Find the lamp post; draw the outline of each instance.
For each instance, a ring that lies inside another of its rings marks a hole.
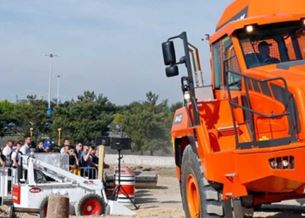
[[[30,135],[32,141],[33,139],[33,128],[30,128]]]
[[[56,104],[58,107],[60,99],[59,98],[60,84],[60,80],[61,76],[59,75],[56,76],[57,80],[57,91]]]
[[[60,146],[61,142],[61,133],[62,129],[60,128],[58,128],[58,146]]]
[[[49,57],[49,77],[48,86],[49,84],[48,91],[48,112],[47,110],[48,115],[51,115],[52,111],[51,106],[51,98],[52,82],[52,77],[53,65],[52,60],[55,56],[56,57],[58,56],[55,54],[49,53],[51,54],[46,54],[45,56]]]

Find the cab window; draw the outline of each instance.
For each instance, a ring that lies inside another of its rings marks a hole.
[[[233,46],[232,41],[230,37],[224,37],[219,41],[213,44],[212,47],[213,54],[214,74],[214,85],[216,89],[222,89],[226,86],[229,86],[234,89],[240,89],[240,82],[241,78],[237,75],[234,73],[240,73],[240,68],[239,63],[237,59],[235,50]],[[230,72],[235,72],[233,73],[235,74],[231,73]]]
[[[304,55],[301,49],[304,45],[305,34],[304,33],[304,25],[300,24],[302,23],[298,21],[296,22],[290,22],[273,24],[258,26],[254,26],[252,32],[247,32],[245,28],[238,31],[238,36],[248,69],[249,68],[257,67],[272,64],[276,64],[291,61],[295,61],[304,59]]]
[[[214,74],[214,85],[216,89],[220,89],[222,86],[223,85],[222,80],[222,73],[221,58],[220,53],[221,55],[220,42],[216,42],[218,43],[213,44],[212,48],[213,52],[213,56]]]

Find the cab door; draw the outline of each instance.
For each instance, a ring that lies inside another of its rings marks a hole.
[[[227,88],[230,88],[231,92],[234,96],[240,96],[241,86],[241,77],[235,74],[229,73],[230,71],[240,73],[240,67],[231,38],[227,36],[218,41],[211,46],[212,52],[212,81],[215,92],[216,99],[228,99],[228,93]]]
[[[229,96],[228,89],[230,90],[231,98],[237,103],[242,104],[241,93],[241,84],[242,78],[237,74],[241,73],[240,67],[233,44],[231,38],[227,36],[214,43],[211,47],[212,51],[212,83],[214,88],[215,94],[216,99],[224,101],[228,101]],[[234,114],[235,118],[238,123],[244,123],[243,111],[239,108],[234,108]]]

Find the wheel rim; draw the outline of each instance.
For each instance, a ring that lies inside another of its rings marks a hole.
[[[198,184],[196,178],[191,174],[188,176],[186,188],[187,202],[190,215],[190,217],[199,217],[200,215],[200,197],[199,193]]]
[[[100,215],[102,208],[102,206],[100,202],[96,199],[87,199],[89,200],[85,201],[82,207],[82,214],[85,215]]]

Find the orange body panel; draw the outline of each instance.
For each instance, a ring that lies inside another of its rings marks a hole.
[[[178,109],[175,114],[173,123],[172,128],[172,138],[181,138],[187,136],[192,136],[194,132],[193,131],[190,127],[191,125],[190,119],[189,119],[186,108],[183,107],[183,108]]]
[[[245,196],[252,191],[256,192],[277,193],[290,193],[294,195],[304,194],[304,188],[302,189],[302,193],[296,192],[300,187],[304,187],[305,176],[303,172],[305,167],[305,161],[303,157],[305,152],[304,144],[296,144],[292,150],[290,146],[279,147],[276,149],[253,149],[250,151],[234,151],[222,153],[217,153],[207,156],[204,166],[207,172],[206,176],[208,180],[218,182],[224,184],[224,197],[237,196]],[[276,169],[272,169],[269,163],[270,158],[285,156],[288,154],[295,157],[295,169],[291,170],[287,169],[280,170]],[[214,168],[218,165],[217,172]],[[218,160],[225,164],[221,165]]]
[[[304,197],[305,173],[305,62],[300,64],[293,64],[286,69],[281,68],[274,64],[248,69],[238,40],[234,34],[236,30],[241,29],[248,25],[260,25],[291,21],[298,21],[305,18],[305,0],[280,0],[276,1],[270,0],[235,0],[225,11],[217,26],[217,32],[210,37],[210,44],[214,43],[226,36],[231,36],[242,74],[261,80],[270,79],[277,77],[281,77],[287,81],[288,92],[292,94],[297,110],[297,118],[299,127],[295,141],[278,146],[272,146],[265,148],[252,148],[238,150],[235,133],[237,133],[239,143],[246,143],[251,141],[251,130],[245,114],[241,108],[230,108],[227,90],[222,87],[214,91],[215,100],[197,102],[200,120],[200,126],[190,126],[193,118],[193,112],[191,106],[177,110],[171,132],[174,145],[182,151],[187,144],[175,144],[177,139],[193,137],[196,142],[198,156],[205,171],[206,179],[223,185],[223,198],[246,196],[250,193],[260,193],[254,197],[255,204],[278,201],[286,199]],[[256,135],[255,141],[259,141],[281,139],[289,136],[290,123],[286,115],[276,118],[270,118],[255,114],[253,118],[253,124]],[[249,94],[253,110],[266,114],[281,114],[286,110],[283,103],[275,99],[275,96],[267,96],[250,89]],[[280,160],[293,158],[293,168],[272,168],[272,160]],[[232,96],[240,105],[246,93],[243,86],[240,91],[232,91]],[[305,40],[300,42],[301,52],[305,54]],[[273,83],[279,87],[283,87],[283,83],[277,81]],[[180,180],[180,166],[177,166],[177,176]],[[293,52],[288,49],[289,56],[294,57]],[[293,43],[286,40],[287,45]],[[212,73],[212,81],[215,78]],[[260,91],[263,88],[259,86]]]
[[[236,30],[242,28],[247,25],[252,24],[256,24],[260,25],[280,22],[292,20],[298,20],[305,17],[305,13],[304,2],[303,0],[276,0],[278,1],[270,0],[236,0],[226,8],[216,27],[217,32],[211,36],[210,41],[212,43],[220,38],[225,34],[230,35]]]

